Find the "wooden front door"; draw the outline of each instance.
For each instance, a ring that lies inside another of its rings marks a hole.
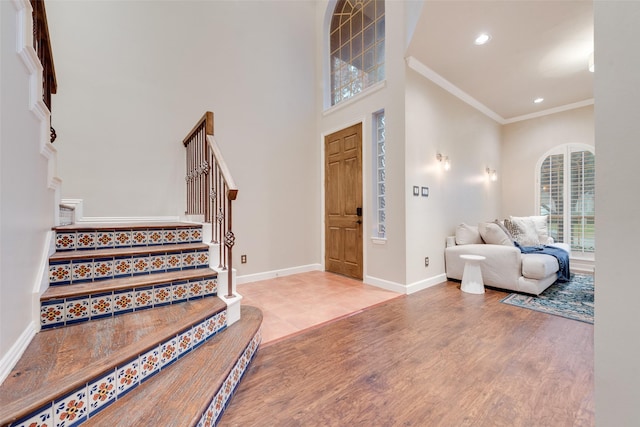
[[[360,123],[332,134],[325,137],[325,270],[359,279],[363,279],[362,224],[362,124]]]

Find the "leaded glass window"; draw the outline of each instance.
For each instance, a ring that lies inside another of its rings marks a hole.
[[[373,140],[374,144],[373,150],[374,170],[376,171],[374,175],[374,208],[375,216],[373,237],[382,238],[386,238],[386,164],[385,141],[385,115],[383,110],[374,114],[374,127],[373,132],[374,136]]]
[[[385,5],[384,0],[338,0],[332,17],[330,33],[331,95],[331,105],[335,105],[344,100],[349,99],[368,87],[383,80],[385,76]]]

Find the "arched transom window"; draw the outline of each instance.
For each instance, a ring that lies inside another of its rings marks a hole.
[[[384,0],[338,0],[332,18],[330,30],[331,91],[331,104],[333,105],[350,98],[370,86],[385,79],[385,50],[384,46],[385,30],[385,7]]]

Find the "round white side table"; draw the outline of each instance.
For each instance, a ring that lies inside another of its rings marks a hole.
[[[466,260],[461,284],[461,289],[463,292],[475,294],[482,294],[485,292],[480,263],[487,258],[479,255],[460,255],[460,258]]]

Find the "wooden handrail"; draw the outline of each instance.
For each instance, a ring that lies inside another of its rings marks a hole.
[[[51,101],[51,95],[57,93],[57,82],[54,63],[47,18],[44,0],[30,0],[32,8],[33,28],[33,46],[35,50],[43,68],[43,101],[51,113],[52,108]],[[56,133],[50,123],[50,143],[56,139]]]
[[[232,252],[235,241],[235,237],[232,226],[232,202],[236,199],[238,190],[213,134],[213,112],[206,112],[191,130],[183,141],[186,152],[187,215],[203,215],[205,222],[212,224],[212,243],[218,244],[219,250],[219,268],[228,271],[227,296],[233,298],[233,259]]]

